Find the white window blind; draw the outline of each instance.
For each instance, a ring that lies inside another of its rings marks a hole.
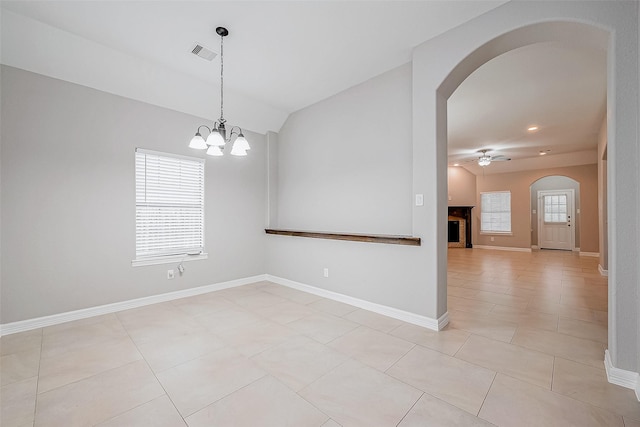
[[[503,191],[499,192],[491,192],[481,193],[481,232],[496,233],[511,233],[511,217],[510,200],[511,196],[509,191]]]
[[[204,252],[204,160],[200,159],[155,152],[136,148],[135,159],[136,199],[136,261],[146,260],[174,255],[180,255],[200,253]]]

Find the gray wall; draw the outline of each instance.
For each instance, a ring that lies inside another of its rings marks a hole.
[[[411,116],[412,84],[411,64],[390,71],[323,101],[292,114],[286,122],[278,136],[278,162],[271,167],[278,167],[278,228],[320,231],[412,235],[412,163]],[[267,267],[270,274],[436,319],[435,297],[428,292],[433,289],[419,279],[429,260],[422,247],[417,247],[272,236],[268,236]],[[323,277],[323,268],[329,268],[329,278]],[[420,236],[431,240],[434,235]]]
[[[1,323],[11,322],[257,275],[265,273],[264,240],[266,153],[264,135],[246,133],[252,147],[247,157],[207,158],[205,192],[205,247],[210,259],[185,263],[185,274],[172,280],[166,280],[166,269],[176,267],[177,263],[133,268],[131,264],[135,251],[134,149],[138,147],[182,155],[205,156],[186,147],[197,126],[210,121],[9,67],[3,66],[1,77],[2,104],[1,163],[2,264]]]
[[[411,162],[411,65],[406,64],[328,99],[292,114],[281,129],[278,141],[278,220],[279,227],[319,231],[338,231],[385,234],[411,234],[411,169],[407,167]]]

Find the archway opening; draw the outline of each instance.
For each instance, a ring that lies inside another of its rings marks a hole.
[[[591,25],[573,22],[545,22],[527,26],[511,31],[484,44],[470,54],[457,64],[438,88],[436,108],[436,131],[438,152],[448,153],[449,133],[447,127],[448,117],[447,102],[464,81],[488,62],[506,53],[537,44],[552,43],[561,44],[569,48],[584,49],[596,49],[606,53],[609,33]],[[531,226],[531,213],[533,209],[530,187],[533,180],[529,179],[518,201],[518,206],[523,202],[524,212],[517,213],[526,221],[526,229],[520,230],[524,242],[517,245],[505,245],[497,249],[523,250],[530,251],[534,241]],[[477,276],[488,278],[493,283],[486,283],[475,288],[483,290],[491,288],[498,293],[509,293],[508,287],[497,278],[501,268],[500,255],[489,261],[480,261],[476,264],[468,264]],[[476,192],[473,220],[475,227],[473,231],[474,247],[481,246],[484,238],[491,242],[507,241],[504,234],[489,235],[479,231],[482,225],[481,186],[478,182],[485,178],[484,174],[476,174]],[[448,295],[447,308],[456,310],[451,301],[460,302],[454,293],[464,293],[462,289],[449,289],[461,285],[460,281],[468,283],[471,276],[461,276],[450,268],[451,263],[447,262],[448,279],[445,283],[445,289],[440,288],[440,292]],[[445,234],[438,241],[440,254],[448,252]],[[450,206],[452,199],[450,185],[446,195],[437,200],[448,200]],[[598,106],[604,115],[606,100]],[[492,269],[494,275],[487,275],[484,267]],[[478,145],[487,145],[495,142],[483,141]],[[444,206],[439,209],[439,215],[444,216]],[[578,248],[575,237],[571,249]],[[444,179],[443,172],[439,172],[439,179]],[[577,235],[577,243],[580,244],[580,235]],[[510,280],[509,273],[504,273]]]
[[[580,251],[582,224],[580,213],[581,209],[581,190],[579,182],[569,177],[557,175],[552,175],[538,179],[530,185],[530,205],[531,249]]]

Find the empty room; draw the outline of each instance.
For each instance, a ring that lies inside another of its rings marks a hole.
[[[640,7],[638,1],[0,1],[0,425],[5,426],[526,426],[640,426],[640,69]]]

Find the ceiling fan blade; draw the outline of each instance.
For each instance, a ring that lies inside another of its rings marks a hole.
[[[493,156],[491,157],[491,161],[509,161],[512,159],[505,156],[499,155],[497,156]]]

